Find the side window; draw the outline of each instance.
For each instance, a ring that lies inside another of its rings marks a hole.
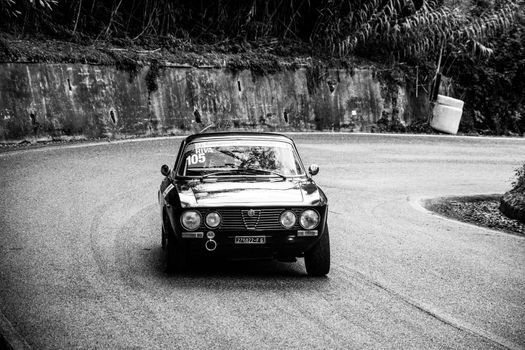
[[[179,146],[179,149],[177,153],[176,161],[173,168],[174,171],[177,171],[177,166],[180,162],[180,160],[182,156],[183,149],[185,146],[183,141]],[[182,171],[182,166],[181,169]]]
[[[295,174],[300,174],[301,172],[301,166],[298,160],[296,158],[295,161],[295,172],[296,170]]]

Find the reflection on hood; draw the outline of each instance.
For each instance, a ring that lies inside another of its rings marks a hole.
[[[271,205],[295,206],[306,205],[314,205],[320,203],[320,195],[316,185],[310,181],[300,180],[302,181],[264,181],[244,182],[233,181],[205,182],[193,181],[184,183],[178,186],[179,195],[183,206],[231,206],[254,205],[260,206]]]

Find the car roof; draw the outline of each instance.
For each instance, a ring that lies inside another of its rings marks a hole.
[[[270,140],[289,142],[287,143],[293,143],[292,139],[284,135],[275,133],[251,132],[216,132],[214,133],[207,133],[190,135],[185,139],[186,143],[197,141],[225,140],[232,139],[230,140],[247,139]]]

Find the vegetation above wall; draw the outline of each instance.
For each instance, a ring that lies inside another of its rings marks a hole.
[[[490,58],[480,62],[469,57],[459,57],[446,73],[454,79],[455,83],[457,96],[465,101],[466,108],[463,115],[461,127],[462,131],[475,130],[482,134],[511,135],[525,133],[525,17],[522,13],[520,20],[509,31],[494,39],[490,43],[494,50]]]
[[[524,71],[523,0],[461,0],[461,9],[447,5],[451,1],[435,0],[250,0],[191,1],[187,0],[71,0],[0,0],[0,16],[4,19],[0,25],[0,61],[75,62],[113,64],[131,71],[144,62],[163,60],[193,65],[226,66],[231,69],[250,69],[263,75],[281,69],[294,69],[303,64],[311,64],[311,59],[333,66],[354,67],[365,60],[402,68],[408,82],[429,93],[437,76],[442,73],[451,77],[456,95],[467,102],[462,130],[468,132],[499,134],[522,134],[525,130],[523,91]],[[398,125],[394,122],[385,125]]]

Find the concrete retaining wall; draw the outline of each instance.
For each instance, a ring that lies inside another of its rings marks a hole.
[[[362,69],[351,72],[343,70],[327,70],[315,75],[306,68],[260,76],[248,71],[233,72],[225,69],[205,69],[173,67],[145,67],[134,73],[119,70],[114,67],[71,64],[32,64],[13,63],[0,65],[0,141],[68,136],[103,137],[125,137],[131,135],[153,135],[189,133],[210,123],[216,123],[220,129],[248,129],[276,131],[291,130],[321,130],[340,129],[367,132],[382,115],[398,116],[403,123],[408,123],[417,118],[425,118],[426,98],[422,93],[417,100],[407,88],[381,82],[372,70]]]

